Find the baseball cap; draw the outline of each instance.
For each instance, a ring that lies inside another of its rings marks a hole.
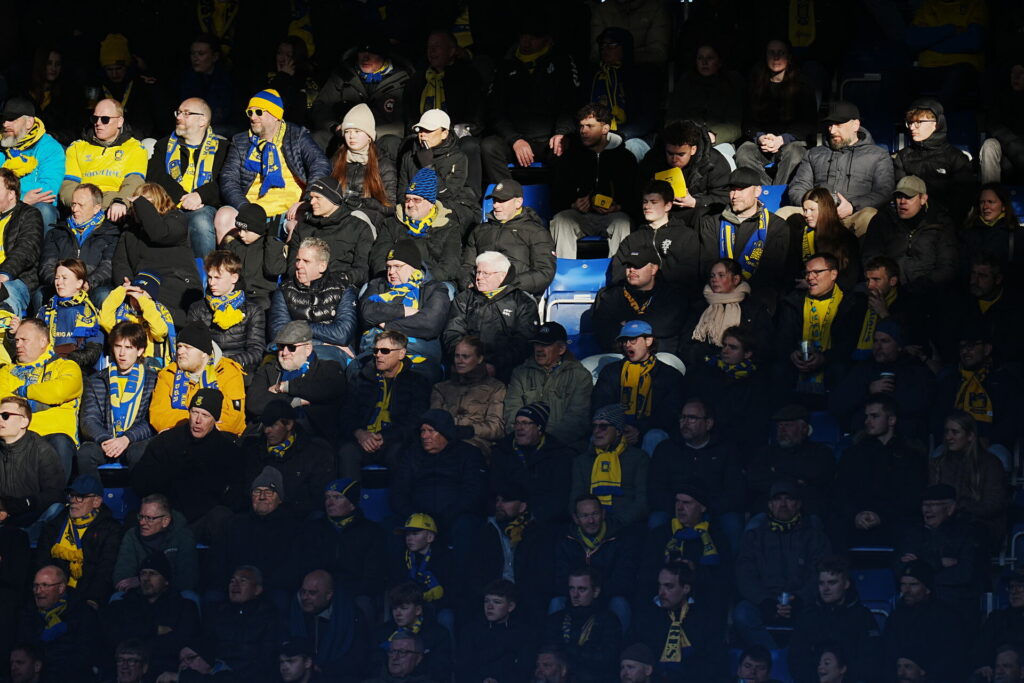
[[[901,194],[909,197],[913,197],[927,193],[927,187],[925,181],[918,177],[912,176],[906,176],[900,179],[895,187],[894,194]]]
[[[436,523],[432,517],[425,513],[413,513],[406,521],[403,527],[406,531],[426,530],[437,534],[437,527]]]
[[[79,475],[66,490],[66,493],[73,493],[84,496],[91,495],[103,497],[103,489],[101,484],[94,476],[88,475]]]
[[[650,324],[645,321],[637,320],[633,320],[624,324],[616,338],[618,340],[625,338],[634,338],[644,336],[653,336],[653,330]]]
[[[530,339],[530,343],[536,343],[548,345],[558,342],[567,342],[567,333],[564,327],[560,324],[556,322],[548,322],[538,328],[536,334]]]
[[[623,258],[623,264],[628,267],[641,268],[649,264],[660,264],[661,260],[657,252],[650,246],[645,244],[637,247],[626,254]]]
[[[855,104],[845,101],[830,102],[828,114],[821,120],[826,123],[837,123],[842,124],[854,119],[860,119],[860,112]]]
[[[525,196],[522,186],[518,181],[511,179],[504,179],[497,183],[492,191],[486,198],[494,201],[503,202],[513,198]]]
[[[451,129],[451,120],[449,115],[441,109],[431,109],[424,112],[421,116],[419,121],[412,126],[413,131],[418,132],[421,130],[426,131],[434,131],[440,129]]]

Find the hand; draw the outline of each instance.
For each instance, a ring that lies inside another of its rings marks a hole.
[[[9,281],[10,281],[10,277],[5,274],[0,273],[0,283],[5,283]]]
[[[574,201],[573,206],[576,210],[582,213],[589,213],[591,206],[591,204],[589,196],[585,196],[579,198]]]
[[[868,394],[891,393],[895,390],[895,382],[893,377],[889,376],[890,377],[883,377],[870,383]]]
[[[121,592],[125,592],[131,589],[139,587],[140,583],[139,579],[136,577],[131,577],[120,580],[116,585],[115,589]]]
[[[837,211],[840,218],[844,219],[850,216],[855,211],[852,205],[841,193],[837,193],[839,200],[837,207]]]
[[[788,619],[792,617],[792,613],[793,607],[791,604],[783,605],[779,604],[776,611],[779,617],[784,619]]]
[[[121,436],[105,441],[100,445],[106,457],[115,459],[124,453],[130,444],[130,440],[125,436]]]
[[[520,139],[515,141],[512,145],[518,164],[523,167],[527,167],[534,162],[534,156],[532,148],[528,142],[522,139]]]
[[[286,213],[286,221],[295,221],[299,210],[303,206],[303,202],[299,201],[291,205]],[[290,230],[289,233],[290,236]]]
[[[564,138],[563,134],[558,134],[551,137],[548,146],[558,158],[563,155],[564,150],[564,146],[563,142]]]
[[[985,679],[991,681],[993,676],[993,670],[990,666],[985,666],[975,670],[974,675]]]
[[[347,346],[340,346],[341,350],[351,358],[355,359],[355,355],[351,348]]]
[[[200,196],[196,191],[182,196],[180,203],[182,208],[189,211],[193,211],[203,207],[203,202]]]
[[[127,213],[127,205],[119,202],[114,202],[109,208],[107,212],[107,218],[113,222],[120,221]]]
[[[692,195],[686,195],[688,196],[674,198],[672,202],[674,206],[682,208],[694,208],[696,205],[696,201]]]
[[[276,383],[268,387],[268,391],[272,393],[277,394],[282,393],[282,391],[280,383]]]
[[[624,428],[623,435],[629,445],[636,446],[640,439],[640,433],[636,426],[632,425],[626,425]]]
[[[56,199],[56,195],[51,191],[44,191],[40,188],[36,188],[26,193],[22,200],[25,204],[33,205],[39,203],[53,203]]]
[[[157,630],[158,636],[162,636],[167,634],[173,631],[173,627],[162,625],[158,625]]]
[[[8,337],[13,338],[21,322],[21,318],[16,316],[12,316],[9,321],[8,328]]]
[[[177,672],[164,672],[157,678],[156,683],[177,683],[179,677]]]
[[[948,568],[953,567],[958,565],[958,561],[956,558],[946,557],[941,558],[941,563],[944,568]]]
[[[378,434],[372,433],[364,429],[359,429],[355,431],[355,436],[360,446],[365,452],[372,453],[378,451],[383,444],[383,437]]]
[[[862,511],[857,514],[854,520],[856,528],[863,530],[866,530],[872,528],[871,519],[872,513],[868,511]]]
[[[889,317],[888,307],[883,296],[876,290],[869,290],[868,295],[868,304],[870,307],[881,320]]]
[[[93,600],[86,600],[86,604],[96,611],[98,611],[99,607],[97,602]]]
[[[911,553],[906,553],[900,557],[900,562],[905,563],[913,562],[919,558],[915,554]]]
[[[792,352],[790,358],[793,363],[801,373],[809,373],[814,372],[821,368],[824,364],[824,355],[819,351],[814,351],[810,353],[808,360],[804,361],[799,350]]]
[[[278,71],[294,76],[295,74],[295,63],[294,58],[287,56],[281,56],[277,58],[276,65]]]

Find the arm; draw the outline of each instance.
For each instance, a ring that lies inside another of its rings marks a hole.
[[[224,398],[221,418],[218,423],[220,429],[238,436],[245,430],[245,399],[244,372],[241,367],[235,362],[225,358],[221,361],[223,370],[218,372],[218,384]]]
[[[265,333],[266,327],[265,312],[259,306],[251,305],[246,307],[245,332],[245,339],[244,350],[233,359],[246,368],[256,368],[265,354]]]
[[[144,382],[144,392],[140,400],[141,402],[137,416],[131,426],[124,432],[123,436],[127,437],[131,443],[141,442],[154,436],[155,432],[148,420],[149,410],[156,384],[157,374],[154,370],[147,369]]]
[[[78,148],[80,144],[77,140],[67,148],[65,155],[65,169],[64,178],[60,185],[59,195],[60,203],[69,208],[72,200],[72,196],[74,191],[81,182],[82,173],[79,162],[78,153]]]
[[[303,167],[306,171],[307,181],[311,181],[331,174],[331,167],[324,153],[314,140],[309,130],[301,127],[301,133],[297,145],[300,154]]]
[[[22,207],[16,240],[11,249],[5,251],[0,262],[0,273],[6,274],[12,279],[16,279],[21,273],[33,270],[39,261],[42,246],[43,232],[42,217],[40,211],[34,207],[26,205]],[[8,225],[8,230],[13,226]]]
[[[635,461],[635,470],[632,479],[632,486],[625,486],[626,495],[621,498],[615,500],[611,513],[613,518],[619,521],[623,527],[646,519],[648,514],[647,493],[649,458],[644,451],[636,451],[638,455]]]
[[[152,339],[159,342],[165,340],[169,333],[169,327],[166,321],[158,309],[155,301],[147,296],[139,297],[138,301],[143,318],[149,327],[149,334]]]
[[[541,292],[552,282],[556,268],[556,260],[554,254],[555,246],[550,234],[546,229],[538,232],[530,244],[530,262],[531,268],[518,274],[518,280],[520,287],[524,290],[532,293]]]
[[[134,156],[141,155],[141,159],[135,159],[138,169],[128,171],[121,183],[120,188],[116,191],[108,191],[103,193],[104,198],[103,203],[105,209],[116,199],[126,200],[132,197],[136,192],[145,182],[144,172],[147,161],[145,150],[140,145],[137,151],[128,151],[127,153]]]
[[[283,294],[282,290],[278,289],[273,293],[271,301],[271,307],[269,311],[269,333],[268,338],[273,339],[276,335],[291,319]]]
[[[22,193],[36,189],[58,193],[65,175],[65,153],[63,147],[55,140],[44,137],[37,146],[37,157],[38,161],[37,176],[37,187],[29,187],[22,183]]]
[[[891,199],[895,186],[895,172],[893,166],[885,152],[878,148],[874,148],[879,154],[873,175],[871,191],[867,194],[854,197],[847,197],[855,211],[869,207],[880,208],[887,204]],[[794,196],[792,184],[789,191],[790,197]],[[804,162],[800,162],[802,167]]]
[[[102,257],[96,267],[88,274],[87,278],[91,289],[95,289],[112,283],[112,262],[117,246],[123,240],[119,239],[116,241],[110,241],[104,248]]]
[[[161,215],[145,197],[141,196],[135,199],[132,204],[136,217],[140,220],[143,232],[154,245],[167,247],[185,245],[188,235],[188,224],[183,215],[177,212]]]
[[[314,376],[307,375],[288,381],[287,395],[302,397],[312,403],[320,403],[342,398],[346,396],[347,382],[344,369],[339,363],[321,361]]]
[[[170,176],[166,168],[166,156],[169,139],[162,139],[155,144],[152,156],[148,160],[146,175],[147,180],[158,184],[165,190],[174,202],[178,204],[185,193],[181,185]],[[178,149],[180,154],[184,147]]]
[[[84,388],[83,399],[80,414],[80,427],[82,436],[99,444],[114,437],[106,423],[107,402],[107,384],[102,380],[103,375],[95,375]]]
[[[55,371],[48,380],[36,383],[20,389],[15,393],[29,399],[52,406],[56,406],[71,400],[81,397],[83,392],[83,383],[81,370],[77,364],[72,361],[64,360],[57,360],[52,363]]]
[[[285,244],[279,238],[268,235],[264,235],[261,239],[263,248],[263,268],[264,274],[270,277],[281,275],[287,272],[288,266]]]
[[[187,411],[172,408],[170,398],[174,376],[174,372],[166,368],[159,372],[150,405],[149,420],[156,432],[162,432],[175,426],[187,417]],[[149,457],[150,446],[147,450],[146,456]],[[136,467],[145,461],[145,456]]]
[[[496,441],[504,435],[504,419],[503,415],[504,401],[506,394],[506,389],[504,385],[495,388],[490,396],[484,413],[473,417],[473,427],[476,436],[489,441]]]
[[[581,366],[574,366],[572,370],[574,377],[572,383],[571,395],[567,403],[566,409],[561,421],[561,430],[563,434],[571,434],[574,439],[580,439],[590,431],[593,382],[591,374]]]
[[[421,299],[421,308],[418,313],[408,316],[404,316],[404,309],[393,319],[385,323],[384,329],[389,330],[399,331],[408,336],[426,339],[434,339],[440,336],[444,329],[451,303],[448,298],[447,288],[443,287],[431,288],[430,294]]]
[[[790,205],[796,206],[800,206],[803,195],[814,186],[814,175],[812,166],[810,160],[810,155],[806,155],[797,168],[787,191],[787,198]],[[892,173],[890,164],[889,174],[891,184]],[[847,198],[852,202],[853,198]]]
[[[43,239],[41,262],[38,273],[40,282],[52,285],[57,263],[60,257],[56,241],[57,228],[46,234]]]
[[[245,151],[232,141],[220,176],[221,195],[225,203],[237,209],[247,202],[245,194],[247,188],[242,187],[241,174]]]
[[[356,302],[355,288],[345,287],[344,293],[337,307],[334,320],[330,323],[310,323],[314,338],[327,343],[343,346],[348,345],[357,327]]]

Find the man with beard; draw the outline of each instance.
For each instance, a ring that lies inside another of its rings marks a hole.
[[[12,97],[8,99],[0,116],[3,124],[0,142],[0,154],[3,158],[3,167],[11,171],[20,182],[20,191],[17,198],[26,205],[36,207],[42,215],[44,227],[53,225],[57,218],[57,197],[64,174],[65,159],[63,147],[46,130],[42,120],[37,117],[34,104],[27,98]]]
[[[568,579],[568,592],[569,604],[563,609],[547,616],[543,642],[556,643],[563,647],[574,673],[574,680],[583,683],[594,683],[608,680],[614,668],[616,654],[619,650],[623,627],[619,620],[599,599],[601,595],[601,578],[593,568],[581,567],[570,572]]]
[[[72,196],[76,188],[83,183],[96,185],[102,191],[102,207],[112,207],[108,217],[115,222],[127,214],[127,204],[111,205],[115,199],[125,200],[133,196],[144,182],[148,158],[147,153],[137,138],[131,136],[130,128],[126,125],[123,105],[115,99],[103,99],[96,104],[91,115],[91,133],[87,138],[77,140],[68,147],[66,154],[65,175],[59,191],[61,203],[71,209]]]
[[[1018,570],[1004,579],[1008,595],[1008,607],[995,610],[986,617],[976,637],[972,653],[972,666],[975,670],[975,674],[988,678],[992,675],[991,665],[1001,643],[1024,642],[1024,571]]]

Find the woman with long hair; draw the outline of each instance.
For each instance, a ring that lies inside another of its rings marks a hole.
[[[787,219],[791,229],[790,240],[791,269],[802,281],[803,265],[813,254],[824,252],[833,254],[839,263],[839,286],[845,291],[850,291],[860,278],[860,253],[859,244],[854,234],[841,223],[834,197],[827,188],[815,187],[805,193],[801,200],[801,213],[794,214]]]
[[[87,266],[80,259],[64,259],[58,263],[54,278],[55,295],[42,305],[37,317],[47,323],[51,343],[56,354],[76,361],[85,375],[91,373],[103,350],[103,338],[99,323],[99,314],[88,295]]]
[[[342,141],[332,159],[332,176],[339,181],[343,196],[352,201],[350,208],[362,210],[378,228],[384,218],[394,214],[394,205],[397,194],[397,172],[393,161],[379,155],[376,146],[376,126],[373,114],[366,104],[358,104],[348,111],[341,125]]]
[[[990,545],[994,546],[1001,543],[1005,531],[1008,502],[1008,485],[1004,468],[1000,460],[981,443],[974,418],[966,412],[958,410],[949,414],[945,421],[943,435],[943,444],[938,456],[929,462],[929,484],[948,484],[957,491],[957,509],[968,514],[988,532]]]
[[[86,121],[85,99],[83,89],[75,83],[76,79],[68,74],[62,52],[57,46],[43,45],[35,50],[28,95],[36,105],[38,117],[46,122],[47,131],[65,147],[80,137],[82,127]]]
[[[430,407],[444,410],[451,413],[457,425],[473,427],[474,436],[467,441],[480,448],[485,457],[489,457],[492,444],[505,435],[503,409],[507,386],[487,373],[483,342],[477,336],[465,335],[455,345],[451,379],[435,384],[431,396]]]
[[[1009,191],[1001,183],[987,183],[981,186],[976,204],[969,214],[964,228],[959,232],[962,269],[967,272],[974,256],[986,252],[996,256],[1006,265],[1005,271],[1009,279],[1019,284],[1024,273],[1024,231],[1020,224],[1021,217],[1016,214]]]

